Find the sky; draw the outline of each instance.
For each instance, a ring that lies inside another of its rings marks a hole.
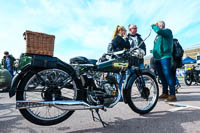
[[[27,30],[28,30],[55,35],[54,55],[64,61],[68,62],[70,58],[77,56],[84,56],[91,59],[99,59],[107,50],[107,46],[111,41],[114,30],[117,25],[123,25],[128,30],[128,24],[136,24],[138,28],[138,32],[142,37],[143,39],[147,37],[151,29],[151,24],[153,24],[160,20],[165,21],[166,27],[172,30],[174,37],[178,39],[183,48],[188,48],[196,44],[200,44],[200,0],[0,0],[0,60],[4,51],[8,51],[17,58],[19,58],[20,54],[25,52],[26,47],[26,43],[22,35]],[[145,41],[147,49],[147,55],[151,55],[149,51],[153,48],[153,42],[156,35],[152,30],[150,37]]]

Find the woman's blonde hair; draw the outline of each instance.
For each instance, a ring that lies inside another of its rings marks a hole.
[[[112,39],[113,40],[119,32],[121,30],[126,30],[124,26],[121,26],[117,25],[114,31]]]

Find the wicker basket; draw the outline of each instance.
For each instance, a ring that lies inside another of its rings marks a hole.
[[[26,41],[26,54],[33,54],[44,55],[53,56],[54,50],[54,43],[55,37],[54,35],[50,35],[43,33],[28,31],[28,29],[25,33],[24,31],[24,38]]]

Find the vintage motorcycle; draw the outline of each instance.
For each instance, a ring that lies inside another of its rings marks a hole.
[[[129,50],[125,50],[113,53],[110,53],[105,56],[112,57],[105,62],[97,63],[93,60],[92,64],[88,59],[78,57],[73,59],[72,64],[68,64],[55,57],[36,55],[29,55],[32,59],[32,61],[24,67],[16,74],[12,81],[11,88],[9,93],[12,98],[16,93],[16,107],[27,120],[35,124],[47,126],[57,124],[65,120],[71,116],[75,110],[89,110],[92,112],[93,120],[98,119],[104,126],[107,125],[101,118],[99,113],[99,109],[106,111],[106,108],[112,108],[119,102],[121,97],[123,96],[123,100],[135,113],[144,114],[150,112],[155,106],[158,99],[159,89],[154,75],[151,71],[145,70],[141,70],[137,67],[129,67],[129,57],[138,57],[140,55],[140,49],[136,48]],[[116,78],[116,73],[122,75],[119,84]],[[126,71],[129,68],[131,73],[127,76]],[[98,118],[94,116],[94,112],[97,112]]]
[[[55,57],[39,55],[27,54],[25,55],[29,57],[23,58],[25,63],[22,68],[14,77],[11,84],[11,88],[9,94],[12,98],[16,93],[16,107],[27,120],[35,124],[47,126],[57,124],[69,118],[73,114],[75,110],[89,110],[92,112],[93,120],[99,120],[103,126],[108,125],[101,118],[99,111],[100,109],[106,112],[106,108],[113,108],[123,97],[123,101],[136,113],[143,114],[150,112],[156,105],[158,98],[159,91],[155,76],[151,71],[145,69],[141,70],[136,66],[134,66],[133,58],[143,58],[144,51],[137,47],[129,50],[123,50],[121,51],[108,53],[103,56],[106,60],[102,61],[102,57],[97,63],[97,60],[89,60],[84,57],[76,57],[70,60],[70,64],[68,64]],[[151,35],[151,30],[150,33],[145,40]],[[118,80],[116,75],[121,78]],[[94,114],[96,111],[97,117]]]
[[[185,73],[184,80],[186,85],[189,86],[193,83],[191,82],[195,82],[195,84],[196,84],[200,83],[200,70],[196,70],[195,69],[191,70],[187,70]]]

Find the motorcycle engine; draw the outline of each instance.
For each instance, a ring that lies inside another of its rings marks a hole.
[[[101,73],[97,73],[93,76],[93,80],[95,81],[95,89],[89,89],[88,95],[88,99],[89,103],[96,104],[102,104],[107,107],[114,102],[117,98],[118,94],[118,90],[117,88],[118,84],[114,74]]]

